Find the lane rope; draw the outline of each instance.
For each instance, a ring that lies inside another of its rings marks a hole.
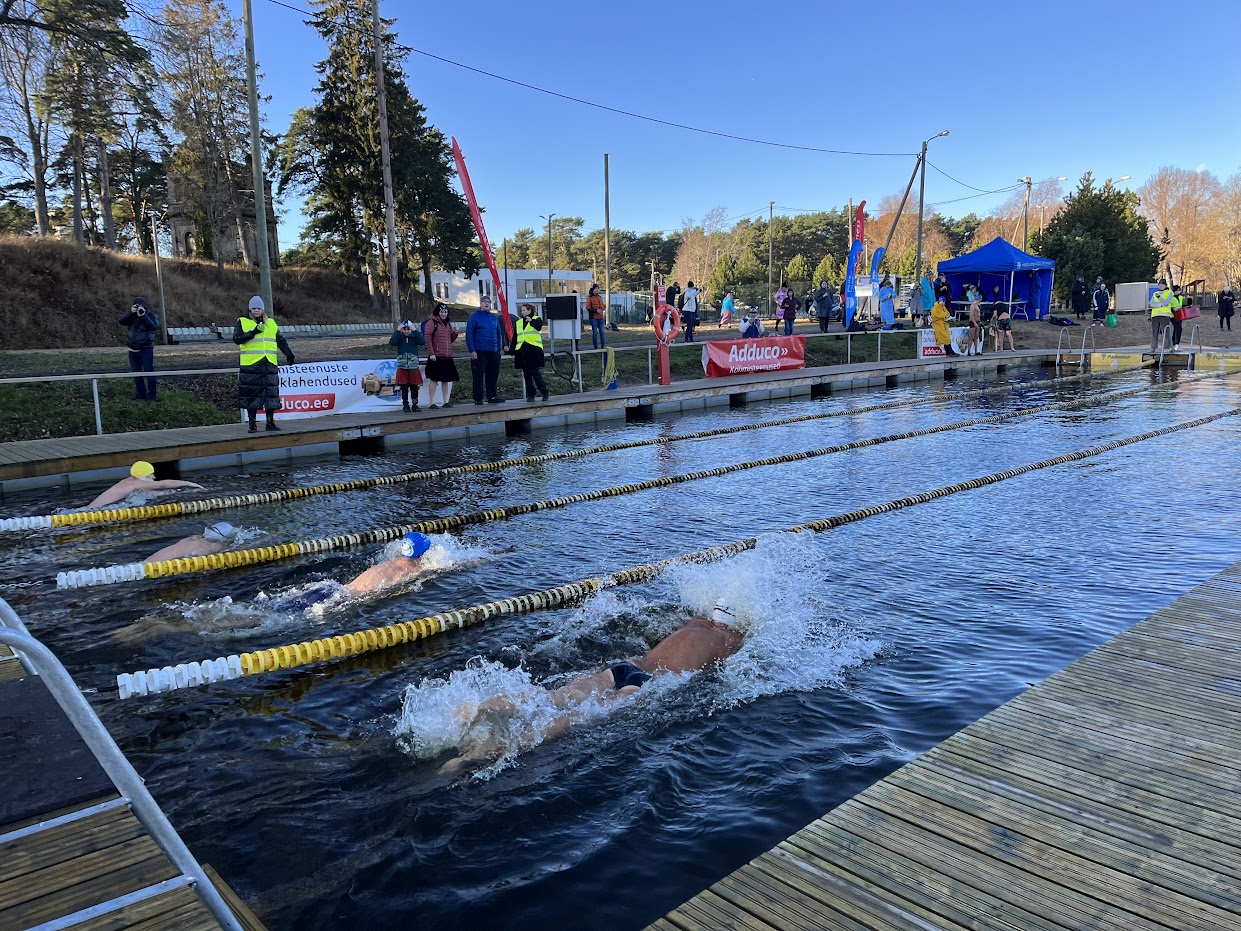
[[[967,420],[725,466],[596,490],[591,492],[418,522],[318,539],[148,563],[134,563],[59,572],[56,577],[56,589],[63,590],[163,578],[267,564],[299,556],[390,542],[412,532],[441,533],[467,526],[506,520],[519,516],[725,475],[734,472],[810,459],[905,440],[1069,408],[1079,407],[1143,393],[1161,385],[1146,385],[1140,387]],[[1204,377],[1222,377],[1218,372]]]
[[[415,620],[235,655],[117,674],[118,697],[143,696],[357,655],[420,640],[447,631],[460,629],[494,619],[570,606],[603,589],[650,581],[672,565],[712,563],[757,547],[758,536],[742,540],[525,595],[446,612]],[[1081,460],[1241,414],[1239,407],[1195,419],[910,496],[794,526],[778,533],[824,532],[882,514],[899,511],[968,490],[975,490],[1039,470]]]
[[[1140,365],[1097,373],[1087,372],[1028,383],[1016,383],[937,396],[907,399],[682,434],[484,463],[478,463],[276,491],[135,507],[0,519],[0,532],[53,529],[101,524],[116,524],[206,513],[217,510],[267,504],[464,474],[495,471],[673,442],[689,441],[759,429],[837,417],[842,417],[929,403],[947,403],[1009,392],[1027,385],[1052,386],[1074,381],[1105,378],[1137,371]]]

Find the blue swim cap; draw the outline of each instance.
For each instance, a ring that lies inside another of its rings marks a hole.
[[[411,532],[402,539],[400,550],[402,556],[413,559],[420,557],[430,549],[431,545],[429,538],[419,532]]]

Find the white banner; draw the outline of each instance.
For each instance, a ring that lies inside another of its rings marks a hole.
[[[935,342],[934,330],[928,328],[919,330],[921,335],[918,358],[933,358],[939,359],[945,357],[945,352],[942,346]],[[953,327],[949,329],[953,349],[963,356],[969,349],[968,339],[969,331],[968,327]],[[981,349],[982,339],[978,345]],[[985,330],[983,337],[985,340]]]
[[[331,414],[389,412],[401,410],[401,393],[395,383],[397,362],[394,358],[382,360],[350,360],[282,365],[279,371],[282,408],[277,415],[283,419],[322,416]],[[426,402],[425,385],[419,389],[419,405]]]

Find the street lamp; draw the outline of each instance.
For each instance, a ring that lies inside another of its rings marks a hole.
[[[163,345],[170,345],[168,330],[164,288],[158,240],[158,232],[157,221],[162,217],[151,210],[149,214],[151,224],[152,244],[155,261],[159,294],[160,310],[161,339]]]
[[[768,283],[768,297],[767,312],[772,313],[773,295],[772,281],[773,249],[773,230],[772,226],[774,217],[774,199],[769,202],[769,224],[767,229],[767,233],[769,242]]]
[[[539,215],[541,219],[547,220],[548,254],[548,277],[547,288],[544,297],[551,294],[552,288],[552,271],[554,263],[552,253],[553,248],[552,229],[552,221],[555,215],[554,213],[545,216]]]
[[[921,144],[920,163],[920,169],[921,173],[919,199],[919,211],[916,262],[915,281],[920,282],[922,277],[923,216],[924,210],[925,178],[925,172],[927,149],[928,143],[937,138],[949,136],[949,131],[945,130],[940,132],[926,140]]]

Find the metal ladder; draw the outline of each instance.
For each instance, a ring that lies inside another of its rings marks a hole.
[[[1066,327],[1061,329],[1058,339],[1056,353],[1056,368],[1068,365],[1078,365],[1083,371],[1087,365],[1086,344],[1087,335],[1089,335],[1092,353],[1096,348],[1095,339],[1093,335],[1093,325],[1083,329],[1083,335],[1080,352],[1076,360],[1063,358],[1062,347],[1066,343],[1071,354],[1071,330]]]
[[[178,834],[61,663],[50,650],[32,636],[10,605],[0,598],[0,643],[13,649],[24,668],[33,675],[39,676],[122,797],[0,835],[0,845],[115,808],[127,805],[180,875],[38,925],[33,931],[58,931],[187,885],[193,888],[215,920],[227,931],[246,931]]]

